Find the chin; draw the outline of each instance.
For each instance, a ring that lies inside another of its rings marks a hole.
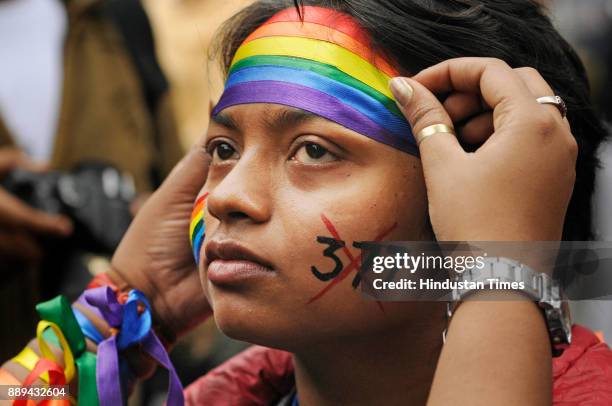
[[[230,338],[254,344],[294,352],[300,345],[305,345],[308,337],[304,333],[304,327],[297,323],[295,317],[290,317],[291,312],[276,311],[267,307],[258,306],[249,301],[228,295],[222,298],[217,297],[212,303],[214,319],[218,329]]]

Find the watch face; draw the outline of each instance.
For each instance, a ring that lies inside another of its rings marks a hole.
[[[570,310],[569,305],[569,301],[565,300],[562,300],[561,305],[561,316],[564,330],[566,331],[567,344],[571,344],[571,340],[572,334],[571,330],[572,328],[572,323]]]
[[[569,345],[571,342],[571,319],[569,311],[569,305],[567,301],[561,301],[557,306],[550,308],[544,310],[553,349],[561,350],[557,352],[557,356],[561,354],[563,347],[558,346]]]

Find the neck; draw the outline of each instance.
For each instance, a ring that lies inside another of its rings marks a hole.
[[[367,337],[349,337],[344,340],[337,339],[332,342],[326,342],[295,353],[294,358],[296,382],[301,406],[342,404],[359,405],[384,404],[393,405],[425,405],[442,345],[442,332],[446,324],[445,312],[436,310],[435,315],[427,312],[431,317],[421,323],[410,322],[403,326],[374,334]],[[422,305],[435,305],[430,303]]]

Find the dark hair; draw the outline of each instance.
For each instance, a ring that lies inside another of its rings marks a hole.
[[[579,152],[576,170],[576,183],[565,221],[563,235],[563,240],[587,240],[593,238],[592,232],[591,203],[598,160],[596,154],[598,146],[607,136],[606,129],[591,104],[589,84],[584,67],[576,53],[555,29],[539,3],[530,0],[263,0],[259,0],[238,13],[225,23],[216,39],[217,43],[213,50],[219,57],[226,75],[235,51],[248,35],[278,11],[293,6],[300,12],[300,5],[314,5],[339,10],[353,16],[370,33],[372,46],[380,50],[396,63],[402,74],[409,75],[447,59],[465,56],[494,57],[504,60],[512,67],[528,66],[537,69],[554,90],[568,104],[568,118],[579,147]]]

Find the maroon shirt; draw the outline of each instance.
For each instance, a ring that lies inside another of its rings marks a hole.
[[[232,358],[192,384],[185,391],[186,405],[191,406],[209,405],[222,406],[273,405],[294,388],[293,364],[291,354],[283,351],[257,346],[253,346]],[[612,352],[606,344],[601,342],[591,331],[576,324],[572,329],[573,341],[561,356],[553,359],[553,404],[560,406],[612,406]]]

